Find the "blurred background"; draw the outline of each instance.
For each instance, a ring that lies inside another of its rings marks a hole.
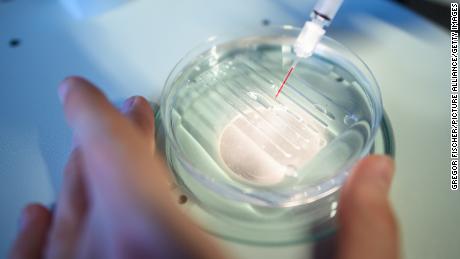
[[[450,16],[445,14],[450,12],[450,3],[457,1],[441,0],[395,0],[405,6],[429,19],[447,29],[451,28],[450,27]]]

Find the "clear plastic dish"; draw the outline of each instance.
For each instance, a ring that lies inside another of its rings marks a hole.
[[[186,55],[175,67],[168,78],[162,95],[160,113],[165,136],[166,157],[179,185],[192,197],[198,207],[189,210],[208,222],[206,228],[216,234],[233,238],[249,242],[276,244],[320,236],[329,231],[337,206],[337,193],[352,166],[370,151],[382,117],[383,110],[378,85],[366,65],[355,55],[339,43],[327,37],[323,38],[313,56],[300,61],[280,96],[274,97],[283,78],[295,58],[292,45],[300,29],[286,26],[281,28],[266,28],[248,36],[212,38]]]

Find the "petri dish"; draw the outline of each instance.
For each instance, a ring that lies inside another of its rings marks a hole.
[[[216,235],[247,243],[268,244],[284,244],[307,240],[315,240],[333,231],[338,203],[337,194],[351,167],[361,158],[370,152],[383,115],[383,111],[379,87],[368,67],[355,54],[333,39],[324,36],[312,57],[300,61],[281,94],[274,98],[279,86],[295,58],[292,45],[299,32],[298,28],[285,26],[264,28],[252,34],[226,37],[213,37],[187,54],[175,67],[169,76],[162,94],[160,111],[161,123],[165,137],[164,149],[168,163],[182,192],[187,193],[193,201],[194,206],[188,206],[188,212],[198,220],[205,229]]]

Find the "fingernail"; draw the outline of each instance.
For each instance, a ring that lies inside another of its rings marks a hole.
[[[65,79],[59,86],[58,89],[58,94],[60,102],[63,103],[69,87],[69,85],[67,81],[69,79]]]
[[[126,112],[132,109],[137,101],[138,100],[138,96],[133,96],[129,98],[124,102],[122,109],[123,112]]]
[[[375,158],[373,162],[371,164],[371,168],[368,169],[372,172],[373,172],[374,176],[378,178],[380,184],[386,189],[388,189],[391,184],[393,176],[393,160],[387,157],[381,156],[382,157]]]
[[[20,231],[26,227],[30,220],[33,215],[31,215],[31,213],[26,206],[21,212],[21,216],[20,214],[18,225],[19,225],[19,229]]]

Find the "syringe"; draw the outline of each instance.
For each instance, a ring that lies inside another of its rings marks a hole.
[[[316,4],[310,16],[311,20],[306,22],[303,27],[293,46],[296,57],[291,67],[284,78],[281,85],[274,98],[278,97],[278,96],[301,58],[307,58],[311,56],[322,37],[325,33],[325,27],[330,25],[338,10],[343,2],[343,0],[319,0]]]

